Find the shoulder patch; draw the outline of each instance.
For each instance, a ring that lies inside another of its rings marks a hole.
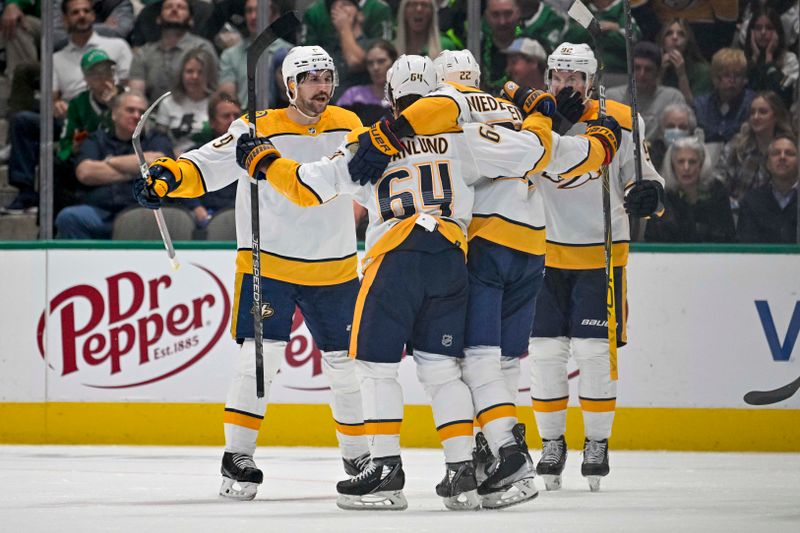
[[[460,84],[456,82],[449,81],[445,83],[447,83],[457,90],[462,93],[466,93],[483,92],[481,89],[473,87]]]
[[[352,130],[361,127],[362,125],[361,121],[357,115],[351,111],[334,105],[330,105],[327,107],[328,115],[324,125],[321,124],[321,131],[336,129],[347,129]]]
[[[606,108],[607,114],[614,117],[623,129],[630,131],[632,130],[632,123],[631,108],[624,104],[611,100],[606,100]],[[591,100],[587,106],[586,111],[580,119],[581,122],[596,119],[598,115],[599,105],[597,100]]]

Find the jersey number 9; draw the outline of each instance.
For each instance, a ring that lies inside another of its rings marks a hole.
[[[405,168],[399,168],[388,174],[378,183],[377,192],[382,220],[386,221],[395,218],[402,219],[410,217],[418,212],[438,208],[438,216],[447,217],[452,216],[452,184],[450,174],[450,167],[448,162],[438,162],[434,164],[429,163],[414,165],[415,172]],[[405,184],[404,190],[392,191],[405,182],[416,178],[417,182],[416,186],[412,183]]]

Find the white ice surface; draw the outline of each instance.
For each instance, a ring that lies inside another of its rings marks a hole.
[[[389,531],[467,533],[522,533],[561,531],[590,532],[800,532],[800,454],[622,452],[611,450],[611,474],[603,481],[601,493],[590,493],[580,473],[580,453],[570,451],[562,491],[547,493],[539,479],[540,495],[535,501],[504,510],[457,513],[446,510],[432,489],[444,473],[440,450],[403,450],[408,510],[403,512],[341,511],[335,505],[335,481],[344,476],[337,450],[329,448],[259,448],[255,460],[266,475],[255,502],[235,502],[218,497],[220,448],[186,447],[72,446],[0,446],[0,532],[148,532],[175,531],[243,533],[268,532],[328,532],[367,533]]]

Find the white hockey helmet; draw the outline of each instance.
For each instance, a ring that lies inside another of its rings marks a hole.
[[[435,58],[434,63],[440,75],[444,80],[459,83],[477,88],[479,87],[481,74],[479,65],[470,51],[467,49],[458,51],[444,50]]]
[[[294,103],[296,95],[295,89],[298,83],[298,76],[303,73],[330,70],[333,75],[333,86],[332,90],[338,86],[338,76],[333,59],[321,46],[294,46],[287,54],[282,63],[282,74],[285,84],[287,93],[290,103]]]
[[[597,70],[598,64],[594,54],[592,50],[588,44],[576,44],[565,42],[558,46],[552,54],[547,58],[547,70],[545,74],[546,81],[549,89],[553,69],[554,70],[560,70],[581,72],[586,75],[586,88],[587,96],[593,84]]]
[[[393,106],[398,98],[409,95],[416,95],[423,96],[435,90],[440,83],[441,79],[431,59],[425,56],[411,55],[401,55],[393,64],[387,73],[386,90],[386,96]]]

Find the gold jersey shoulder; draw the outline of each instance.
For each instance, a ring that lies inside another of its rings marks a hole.
[[[607,115],[614,117],[620,125],[620,127],[629,131],[632,129],[632,120],[631,109],[629,106],[613,100],[606,100],[606,111]],[[598,115],[599,104],[597,100],[591,100],[588,104],[587,108],[580,120],[584,121],[596,119]]]
[[[269,136],[283,134],[290,134],[315,136],[323,133],[335,131],[349,131],[356,128],[361,127],[361,121],[355,113],[337,106],[328,106],[320,116],[319,121],[310,125],[298,124],[289,118],[286,108],[257,111],[256,118],[258,131],[261,136]],[[243,120],[248,123],[247,116],[242,116]]]

